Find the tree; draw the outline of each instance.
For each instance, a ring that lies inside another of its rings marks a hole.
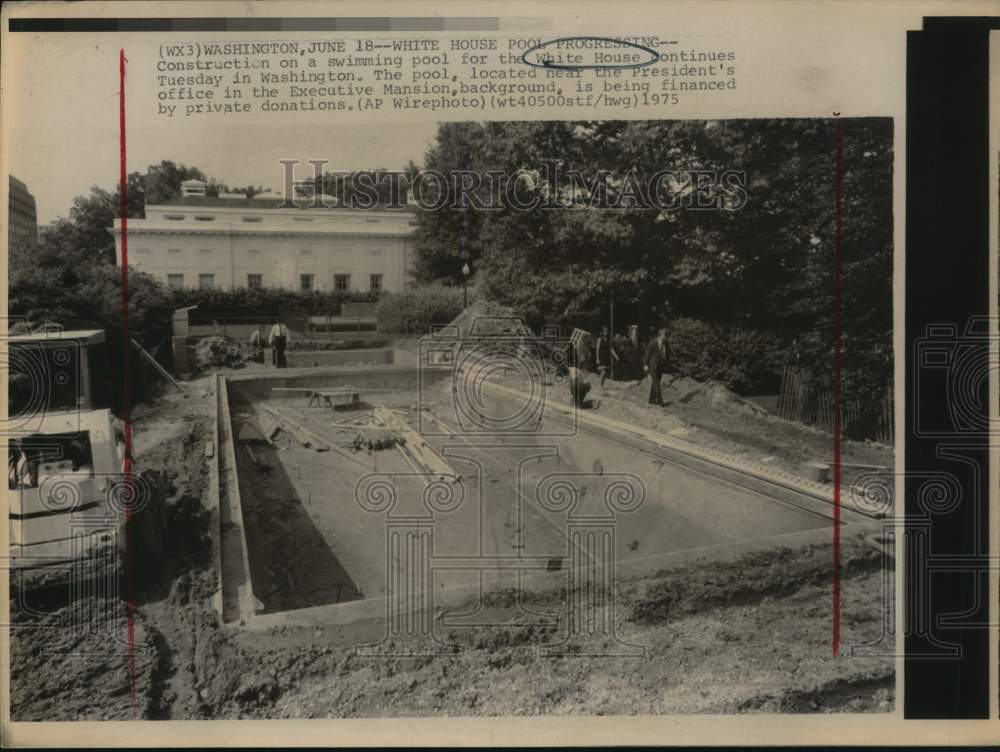
[[[214,179],[210,181],[201,170],[195,167],[188,167],[182,164],[178,165],[171,161],[165,160],[158,165],[149,165],[144,180],[146,202],[150,204],[161,204],[180,195],[181,183],[187,180],[197,179],[211,184],[213,193],[218,193],[219,185]]]
[[[467,249],[486,297],[516,308],[537,321],[564,322],[591,328],[605,322],[610,298],[614,293],[616,317],[649,327],[671,315],[686,315],[721,326],[762,330],[797,348],[803,361],[823,374],[831,373],[834,313],[834,194],[837,130],[842,128],[844,189],[842,226],[844,366],[852,379],[884,386],[891,377],[892,273],[892,123],[885,119],[788,119],[784,120],[542,122],[463,123],[442,125],[425,162],[430,169],[534,173],[526,191],[540,194],[544,208],[521,212],[508,206],[491,212],[468,208],[418,212],[417,273],[421,279],[454,282],[460,248]],[[710,190],[708,198],[722,196],[724,208],[705,211],[686,205],[664,210],[629,204],[624,198],[635,185],[646,186],[663,169],[679,177],[673,197],[691,196],[697,171],[742,175],[745,202]],[[584,186],[604,191],[618,209],[559,208],[550,198],[567,199],[570,172],[580,175]],[[558,160],[562,177],[558,182],[536,178]]]

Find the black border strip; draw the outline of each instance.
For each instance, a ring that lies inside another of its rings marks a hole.
[[[906,334],[905,560],[903,712],[906,719],[986,719],[989,713],[989,602],[998,595],[988,588],[989,514],[988,383],[972,381],[980,404],[961,404],[966,420],[960,425],[955,418],[957,380],[971,373],[988,374],[988,350],[982,334],[987,317],[995,314],[995,301],[989,300],[989,27],[967,20],[925,19],[924,31],[907,33]],[[960,486],[958,507],[947,513],[928,513],[922,487],[931,477],[952,477]],[[928,345],[963,357],[964,363],[950,362],[949,381],[934,380],[920,353]],[[941,618],[963,611],[965,625],[944,625]],[[939,341],[928,342],[929,326],[946,327]],[[942,573],[947,559],[966,567],[968,571]],[[957,657],[941,657],[943,642],[958,646]]]
[[[236,17],[203,17],[169,18],[9,18],[9,32],[81,32],[92,33],[115,32],[280,32],[305,31],[311,32],[332,31],[500,31],[500,17],[291,17],[242,18]]]

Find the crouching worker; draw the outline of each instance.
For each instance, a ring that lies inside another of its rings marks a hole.
[[[259,327],[252,332],[249,340],[248,353],[248,359],[260,363],[264,363],[263,344],[263,327]]]

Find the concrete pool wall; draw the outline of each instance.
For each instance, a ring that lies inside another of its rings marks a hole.
[[[514,467],[511,452],[557,445],[557,465],[543,463],[504,482],[502,470],[489,479],[494,485],[508,483],[516,494],[565,474],[581,487],[595,488],[619,475],[643,486],[644,506],[615,520],[614,550],[619,571],[649,571],[693,557],[726,558],[739,552],[785,544],[828,541],[832,534],[832,499],[828,488],[742,459],[707,450],[595,414],[579,413],[555,401],[545,403],[543,422],[548,439],[501,438],[488,447],[473,447],[480,442],[442,431],[439,447],[496,464]],[[231,410],[259,401],[304,402],[302,395],[276,390],[282,387],[300,388],[349,385],[359,388],[363,401],[365,388],[397,390],[415,404],[425,398],[413,391],[418,381],[425,392],[435,390],[446,400],[430,404],[445,414],[450,370],[423,370],[399,365],[368,368],[289,369],[279,374],[244,374],[220,378],[219,448],[220,479],[232,478],[220,491],[222,590],[220,609],[225,620],[260,629],[278,623],[342,623],[385,616],[387,595],[368,586],[361,598],[336,596],[335,601],[263,602],[254,591],[254,567],[247,543],[247,522],[243,515]],[[497,570],[490,581],[493,585],[511,584],[512,579],[540,587],[558,583],[577,559],[552,549],[560,523],[549,510],[532,509],[535,550],[529,547],[522,559],[491,550],[482,559]],[[441,579],[434,579],[435,594],[453,605],[478,598],[484,579],[469,575],[477,561],[475,554],[437,560]],[[369,535],[375,563],[388,544],[377,525],[356,527],[347,517],[338,536]],[[524,393],[494,383],[483,387],[487,403],[502,407],[524,399]],[[454,517],[437,530],[436,547],[465,531]],[[344,570],[340,581],[351,582],[351,570],[361,571],[351,555],[343,562],[334,559],[322,570]],[[871,519],[846,505],[841,511],[843,526],[861,527]],[[472,496],[482,492],[484,480],[471,474],[467,482]],[[322,550],[324,540],[311,531],[312,544]],[[499,525],[495,516],[490,523],[462,522],[466,525]],[[456,426],[455,415],[446,415],[445,425]],[[490,514],[481,496],[483,521]],[[329,454],[316,456],[316,462],[328,462]],[[347,495],[347,486],[337,487],[339,495]],[[289,464],[274,454],[275,464]],[[252,481],[246,492],[255,493]]]
[[[297,350],[293,349],[286,352],[286,359],[290,368],[305,367],[322,367],[341,366],[364,367],[368,366],[391,365],[396,362],[396,355],[394,349],[385,348],[381,349],[339,350]]]

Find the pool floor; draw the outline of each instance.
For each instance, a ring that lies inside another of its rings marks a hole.
[[[355,453],[345,447],[357,432],[343,426],[365,415],[370,405],[334,410],[322,406],[307,407],[305,397],[291,393],[276,400],[233,391],[230,404],[233,435],[239,437],[247,426],[260,427],[264,402],[280,409],[342,451],[317,451],[280,432],[272,443],[236,441],[236,462],[254,595],[266,613],[386,596],[390,576],[407,553],[390,544],[392,530],[422,525],[431,537],[434,567],[428,576],[436,594],[505,580],[521,561],[527,571],[560,569],[582,560],[574,548],[581,532],[596,531],[619,562],[690,549],[828,527],[831,517],[813,509],[783,502],[586,431],[540,431],[535,435],[481,437],[462,431],[443,390],[437,403],[419,399],[415,389],[403,387],[365,397],[393,409],[414,429],[434,427],[423,436],[461,478],[454,483],[428,484],[397,448]],[[396,500],[390,509],[379,506],[390,496]]]

